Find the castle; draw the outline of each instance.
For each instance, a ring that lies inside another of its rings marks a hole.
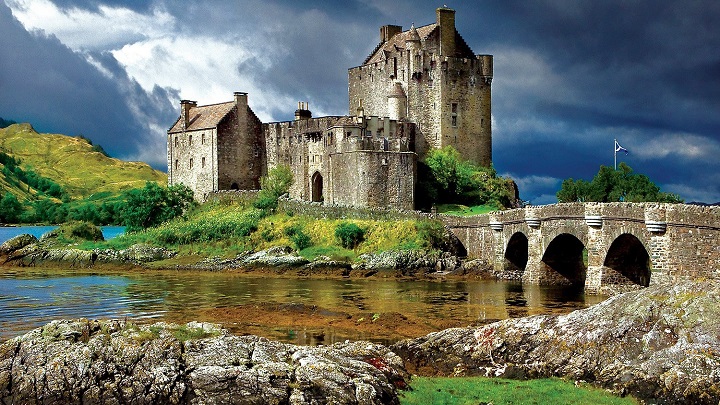
[[[347,116],[332,116],[313,118],[307,103],[299,102],[294,121],[262,123],[249,107],[247,93],[235,92],[233,101],[202,106],[193,101],[182,100],[179,117],[167,134],[168,181],[169,185],[181,183],[193,189],[197,200],[202,200],[215,191],[259,189],[261,177],[274,167],[285,164],[291,168],[294,180],[289,192],[290,197],[308,201],[350,206],[414,209],[418,159],[423,159],[428,151],[450,145],[459,151],[462,157],[480,165],[489,166],[492,158],[491,107],[492,55],[475,55],[456,30],[454,9],[437,8],[435,23],[403,31],[401,26],[387,25],[380,28],[380,43],[360,66],[349,69],[349,112]]]

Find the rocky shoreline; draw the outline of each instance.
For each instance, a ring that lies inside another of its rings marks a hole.
[[[480,327],[454,328],[403,341],[388,347],[367,342],[340,343],[329,346],[307,347],[275,342],[255,336],[234,336],[216,325],[192,323],[182,326],[167,324],[137,325],[124,321],[54,321],[46,326],[0,344],[0,403],[82,402],[87,403],[226,403],[241,397],[249,403],[278,403],[397,404],[399,392],[410,383],[408,372],[423,375],[463,376],[476,375],[525,379],[556,376],[571,380],[588,382],[622,396],[629,395],[651,404],[718,404],[720,392],[720,286],[703,281],[651,286],[643,290],[618,295],[587,309],[560,316],[543,315],[504,320]]]
[[[426,279],[449,276],[485,278],[497,278],[488,264],[478,260],[465,261],[451,252],[405,251],[388,251],[375,254],[362,254],[356,264],[332,260],[328,257],[320,257],[312,261],[305,259],[288,246],[280,246],[257,252],[248,251],[231,258],[207,258],[194,263],[165,265],[161,262],[175,257],[176,252],[163,248],[140,244],[121,250],[105,249],[85,250],[69,247],[56,248],[49,244],[43,238],[39,240],[32,235],[24,234],[11,239],[0,245],[0,265],[23,267],[46,266],[66,266],[72,268],[87,268],[106,265],[113,266],[149,267],[155,269],[196,270],[218,271],[227,270],[241,270],[247,272],[286,274],[297,276],[334,276],[360,278],[374,276],[381,272],[383,277],[406,277]]]

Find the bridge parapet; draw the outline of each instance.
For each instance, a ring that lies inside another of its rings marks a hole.
[[[482,258],[493,264],[497,273],[511,266],[513,274],[522,273],[523,281],[535,283],[552,280],[552,256],[560,254],[565,250],[582,246],[587,252],[585,264],[579,264],[585,274],[570,281],[584,280],[586,290],[598,292],[605,283],[627,282],[629,277],[634,282],[645,286],[649,280],[707,277],[720,279],[720,207],[707,207],[679,204],[647,203],[571,203],[529,207],[470,217],[454,217],[444,216],[440,218],[446,225],[464,243],[470,257]],[[550,245],[559,240],[571,244],[560,248],[556,245],[548,252]],[[523,260],[513,257],[519,251],[525,251]],[[648,274],[638,274],[640,268],[645,268]],[[570,260],[577,264],[577,256]]]

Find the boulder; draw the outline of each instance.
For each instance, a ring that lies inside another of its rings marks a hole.
[[[252,266],[283,267],[291,267],[302,266],[308,264],[308,260],[300,256],[291,248],[287,246],[281,246],[279,247],[273,247],[269,249],[247,255],[242,260],[243,264]]]
[[[684,282],[673,285],[655,285],[642,290],[618,295],[592,307],[561,316],[544,315],[505,320],[481,327],[457,328],[430,334],[424,337],[399,342],[390,348],[402,357],[411,371],[434,375],[478,375],[529,378],[556,376],[588,381],[622,395],[628,394],[655,403],[678,403],[717,404],[720,397],[720,284],[707,282]]]
[[[14,252],[23,248],[29,245],[37,243],[38,239],[34,236],[29,234],[21,234],[10,239],[6,241],[0,245],[0,257],[7,257]]]
[[[367,342],[341,343],[325,347],[303,347],[271,341],[257,336],[232,336],[215,325],[194,323],[181,326],[162,323],[140,326],[121,321],[64,320],[52,322],[23,336],[9,340],[0,345],[0,403],[16,403],[29,404],[52,403],[216,404],[231,403],[264,404],[399,404],[397,389],[404,388],[407,375],[402,365],[402,360],[383,346]]]

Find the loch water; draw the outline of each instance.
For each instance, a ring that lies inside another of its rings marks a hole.
[[[501,319],[539,314],[556,314],[565,313],[600,302],[604,297],[585,295],[580,291],[548,286],[529,286],[513,282],[479,281],[418,281],[387,279],[308,279],[265,277],[229,272],[157,271],[132,271],[112,273],[95,273],[85,270],[47,270],[35,268],[5,268],[0,275],[0,341],[22,334],[56,319],[86,318],[91,319],[129,319],[135,322],[164,321],[182,323],[193,321],[219,321],[204,319],[209,309],[222,308],[258,303],[269,304],[300,304],[349,313],[398,313],[431,318],[450,318],[466,325],[486,323]],[[275,331],[265,334],[280,340],[298,344],[313,344],[307,331]],[[348,338],[373,340],[371,336],[352,336],[328,333],[334,338],[326,339],[325,344]]]

